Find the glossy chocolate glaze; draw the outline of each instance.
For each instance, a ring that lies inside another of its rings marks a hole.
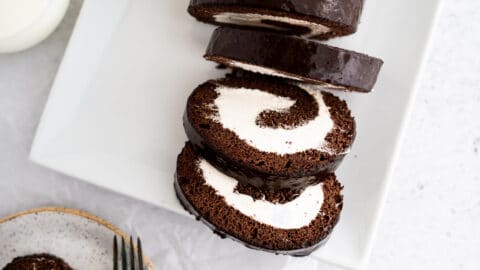
[[[326,35],[317,37],[322,39],[335,36],[347,35],[356,32],[363,6],[363,0],[339,0],[335,1],[327,0],[264,0],[260,1],[256,0],[191,0],[188,11],[199,20],[211,23],[220,24],[214,21],[211,17],[215,14],[222,12],[256,13],[295,18],[322,24],[331,28],[333,31]],[[302,34],[300,29],[296,30],[292,25],[293,34]]]
[[[188,138],[197,152],[198,152],[213,165],[222,172],[234,178],[243,184],[247,184],[268,192],[289,191],[290,196],[287,200],[293,199],[307,187],[316,183],[323,177],[315,177],[327,172],[334,172],[347,153],[337,155],[332,162],[329,162],[328,165],[316,169],[315,173],[309,172],[303,172],[292,175],[275,175],[269,174],[243,166],[234,162],[229,158],[213,150],[212,148],[192,126],[188,118],[187,112],[185,112],[183,119],[184,128]]]
[[[264,67],[297,78],[306,83],[324,85],[325,83],[340,87],[344,90],[363,92],[370,92],[374,86],[383,63],[381,59],[350,51],[326,45],[319,42],[265,31],[220,27],[214,31],[205,55],[206,59],[214,61],[231,66],[233,61]]]

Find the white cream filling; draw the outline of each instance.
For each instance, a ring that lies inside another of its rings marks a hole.
[[[216,192],[216,194],[224,198],[226,204],[236,209],[245,215],[259,222],[281,229],[298,229],[309,225],[319,214],[324,201],[323,184],[308,187],[302,192],[300,196],[293,200],[284,204],[275,204],[265,200],[255,200],[250,196],[236,192],[237,180],[222,173],[204,159],[200,159],[198,166],[202,173],[207,185],[213,188]]]
[[[298,26],[310,29],[310,32],[302,36],[309,37],[320,35],[331,31],[330,28],[321,24],[313,23],[308,21],[296,19],[288,17],[276,16],[264,14],[246,13],[236,13],[226,12],[214,15],[215,21],[221,23],[235,24],[247,26],[261,27],[266,28],[278,30],[288,30],[283,27],[264,23],[263,24],[262,20],[267,20],[280,22],[296,26]]]
[[[348,91],[348,89],[343,86],[335,85],[324,82],[317,81],[315,84],[311,83],[304,83],[301,78],[295,76],[291,76],[277,71],[273,69],[237,61],[229,61],[228,64],[229,66],[256,73],[265,75],[278,77],[292,80],[297,81],[296,85],[303,88],[306,88],[317,91],[328,90],[341,90]]]
[[[309,89],[315,91],[333,90],[337,90],[348,91],[348,89],[346,87],[338,85],[335,85],[323,82],[324,83],[315,83],[317,84],[298,82],[300,83],[296,83],[296,85],[304,89]]]
[[[315,118],[291,129],[263,127],[257,125],[256,120],[260,113],[267,110],[282,112],[287,110],[294,105],[295,101],[287,97],[282,97],[263,91],[257,89],[233,88],[223,86],[219,86],[215,89],[219,96],[214,100],[214,104],[219,112],[211,118],[222,124],[223,127],[232,131],[249,145],[261,151],[279,154],[279,155],[296,153],[311,149],[315,149],[323,151],[330,152],[325,139],[327,135],[334,127],[334,123],[330,116],[329,108],[324,102],[322,93],[314,90],[304,89],[307,92],[316,100],[319,110]]]

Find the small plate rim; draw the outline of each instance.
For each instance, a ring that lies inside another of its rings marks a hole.
[[[18,212],[7,216],[0,219],[0,224],[3,224],[24,216],[35,214],[42,213],[50,212],[60,214],[65,214],[80,217],[94,222],[104,227],[112,232],[116,235],[120,236],[125,239],[129,239],[129,235],[111,223],[106,220],[86,211],[72,208],[50,206],[46,207],[35,208]],[[151,261],[148,256],[144,255],[144,261],[149,270],[155,270]]]

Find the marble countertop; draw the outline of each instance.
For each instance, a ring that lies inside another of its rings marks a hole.
[[[480,269],[480,53],[480,0],[444,0],[441,16],[435,31],[433,43],[404,139],[402,149],[367,269]],[[0,56],[0,217],[22,210],[49,205],[57,205],[84,209],[107,219],[127,230],[134,228],[145,240],[145,248],[158,269],[169,269],[174,264],[179,269],[232,269],[232,264],[241,269],[246,258],[255,263],[257,269],[294,269],[299,268],[320,269],[335,269],[308,259],[299,260],[282,256],[267,255],[224,243],[219,239],[214,243],[226,247],[238,249],[239,257],[236,263],[221,257],[221,251],[215,265],[202,265],[201,254],[209,250],[201,245],[203,239],[211,236],[211,232],[187,219],[152,206],[61,175],[31,163],[28,159],[30,145],[81,4],[79,0],[74,0],[61,26],[43,43],[25,52]],[[161,243],[166,232],[187,243],[173,251]],[[198,259],[194,266],[179,260],[175,251]]]

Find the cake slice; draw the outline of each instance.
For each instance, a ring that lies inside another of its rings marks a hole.
[[[248,184],[266,192],[289,191],[290,199],[298,195],[304,188],[317,182],[315,177],[310,177],[320,173],[334,171],[350,149],[355,137],[355,122],[345,102],[330,93],[302,88],[298,86],[277,81],[273,79],[255,78],[231,78],[208,81],[196,88],[188,99],[184,120],[185,131],[192,144],[211,163],[228,175],[232,176],[243,184]]]
[[[243,243],[248,247],[274,253],[298,256],[304,256],[309,254],[324,243],[337,223],[342,209],[343,197],[341,193],[342,188],[333,173],[328,173],[318,177],[318,184],[309,186],[294,200],[284,203],[273,203],[264,199],[255,199],[249,195],[241,193],[236,190],[238,183],[235,179],[224,174],[218,170],[194,150],[191,144],[187,142],[177,160],[177,170],[174,184],[178,199],[186,209],[223,238],[228,237]]]
[[[300,35],[309,38],[324,39],[336,36],[342,36],[354,33],[356,31],[363,5],[363,0],[339,0],[335,1],[327,0],[303,0],[301,1],[291,0],[191,0],[188,10],[190,14],[199,20],[205,22],[220,25],[234,25],[246,27],[258,27],[290,34]]]
[[[36,255],[30,255],[16,258],[10,263],[3,268],[3,270],[72,270],[72,268],[61,259],[52,255],[44,254],[38,254]]]
[[[374,86],[383,63],[380,59],[363,54],[326,45],[316,41],[274,33],[268,31],[220,27],[214,31],[205,55],[206,59],[234,68],[238,68],[253,72],[282,78],[330,89],[349,91],[370,92]]]

